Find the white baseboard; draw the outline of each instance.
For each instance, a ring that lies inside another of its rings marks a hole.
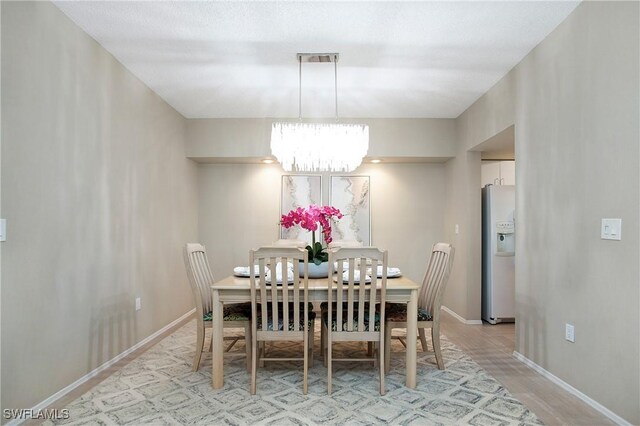
[[[441,309],[448,313],[461,322],[468,325],[482,325],[482,320],[468,320],[458,314],[454,311],[447,307],[443,305]]]
[[[136,344],[90,372],[38,404],[31,409],[34,412],[44,409],[59,399],[108,368],[138,349],[145,345],[154,339],[175,326],[196,312],[194,308],[178,318]],[[20,424],[29,419],[15,419],[5,424],[5,426],[15,426]]]
[[[580,399],[593,408],[617,424],[625,426],[631,426],[631,424],[621,417],[580,391],[548,371],[542,367],[515,350],[513,353],[514,358],[531,368],[563,389]]]

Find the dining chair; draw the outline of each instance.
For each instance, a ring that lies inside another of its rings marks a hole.
[[[286,247],[290,247],[305,248],[308,243],[302,240],[290,239],[279,239],[275,241],[274,241],[272,245],[273,246]]]
[[[308,368],[313,355],[313,335],[315,314],[309,302],[308,287],[308,255],[305,249],[290,247],[279,247],[273,246],[250,251],[250,279],[252,330],[252,349],[251,386],[250,391],[252,395],[256,394],[257,368],[264,361],[284,361],[303,360],[303,393],[307,395],[308,385]],[[293,341],[303,342],[303,358],[266,357],[264,342]],[[293,264],[293,270],[289,271],[288,262]],[[299,276],[301,267],[303,274]]]
[[[422,348],[426,355],[435,355],[437,366],[441,371],[445,368],[441,352],[440,341],[440,312],[445,288],[451,271],[455,250],[449,243],[436,243],[433,247],[425,275],[419,293],[418,299],[417,326]],[[407,304],[389,303],[386,307],[385,350],[385,371],[389,373],[391,350],[391,337],[398,338],[406,348],[401,336],[392,336],[392,330],[398,328],[407,328]],[[428,351],[425,332],[427,328],[431,329],[433,352]],[[407,338],[417,338],[414,336],[407,336]]]
[[[333,240],[332,242],[328,244],[328,248],[346,248],[363,247],[363,243],[359,241],[355,240]]]
[[[363,243],[359,241],[355,240],[334,240],[328,244],[328,249],[346,248],[363,247]],[[321,356],[324,358],[326,351],[325,345],[326,339],[324,333],[326,328],[321,327]],[[323,301],[320,305],[321,316],[325,314],[328,307],[328,303]],[[369,343],[369,349],[368,354],[372,356],[371,345]],[[336,303],[333,301],[332,305],[335,311]]]
[[[214,282],[204,246],[197,243],[187,243],[184,249],[184,260],[196,307],[197,334],[196,350],[193,365],[193,371],[197,371],[204,351],[205,330],[212,327],[212,296],[210,287]],[[227,336],[223,340],[232,340],[231,344],[224,350],[228,352],[239,339],[244,338],[246,347],[247,370],[250,370],[251,350],[251,344],[250,303],[224,305],[223,316],[225,328],[244,328],[244,336],[235,337]]]
[[[328,373],[328,394],[332,394],[332,365],[334,361],[350,361],[378,362],[380,381],[380,395],[385,394],[384,368],[384,323],[387,274],[387,252],[373,247],[361,247],[357,248],[339,248],[329,251],[329,264],[337,263],[336,284],[333,283],[334,278],[330,275],[328,279],[328,307],[322,317],[322,325],[326,341],[322,347],[327,349],[324,358]],[[362,358],[333,358],[333,342],[355,341],[377,343],[377,354]],[[379,281],[376,273],[380,262],[382,267],[382,275]],[[334,289],[336,293],[335,308],[332,303]],[[368,277],[367,270],[370,266],[372,273]]]

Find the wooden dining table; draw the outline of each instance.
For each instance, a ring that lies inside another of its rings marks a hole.
[[[250,302],[250,278],[229,276],[211,285],[213,306],[212,331],[212,384],[214,389],[221,389],[224,385],[224,336],[223,307],[224,303],[235,303]],[[416,387],[416,375],[417,315],[417,297],[419,285],[405,277],[387,278],[386,301],[392,303],[407,303],[407,311],[415,314],[407,316],[407,336],[415,336],[406,340],[406,386],[413,389]],[[327,302],[329,281],[326,277],[319,279],[309,279],[308,292],[310,302]],[[333,300],[336,300],[336,285],[332,280]]]

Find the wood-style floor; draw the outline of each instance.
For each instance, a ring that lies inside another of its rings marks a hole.
[[[468,354],[471,358],[498,380],[519,400],[529,408],[547,425],[587,425],[594,426],[615,424],[589,406],[517,360],[512,355],[515,345],[515,333],[513,324],[483,325],[465,325],[443,311],[442,320],[442,329],[447,338]],[[139,356],[154,345],[193,318],[189,318],[172,329],[155,339],[63,397],[49,407],[61,409],[115,372]],[[31,425],[40,423],[32,420],[23,424]]]
[[[530,409],[547,425],[615,425],[613,422],[580,400],[516,359],[512,356],[515,346],[515,327],[513,323],[473,325],[465,325],[444,311],[442,317],[442,333],[511,392],[514,396]]]

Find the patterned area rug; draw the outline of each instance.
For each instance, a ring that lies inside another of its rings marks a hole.
[[[537,417],[464,353],[444,338],[442,344],[446,370],[437,370],[434,358],[418,355],[418,386],[414,391],[404,386],[404,354],[396,353],[392,358],[390,373],[386,377],[386,396],[379,396],[377,371],[370,363],[334,363],[333,395],[327,396],[326,371],[319,356],[319,332],[315,335],[315,364],[309,373],[309,395],[302,395],[302,363],[269,363],[258,371],[257,396],[249,395],[249,375],[245,369],[244,358],[225,357],[225,388],[214,391],[211,386],[211,356],[206,353],[198,373],[190,371],[195,341],[195,319],[184,326],[69,405],[70,416],[68,420],[44,424],[103,425],[143,424],[164,425],[246,425],[250,424],[283,425],[347,424],[351,425],[390,424],[413,425],[542,425]],[[334,356],[362,355],[365,349],[364,344],[341,344]],[[283,344],[274,349],[278,352],[300,353],[301,346]],[[399,352],[404,348],[396,339],[392,350]],[[239,342],[232,352],[244,352],[244,345]]]

